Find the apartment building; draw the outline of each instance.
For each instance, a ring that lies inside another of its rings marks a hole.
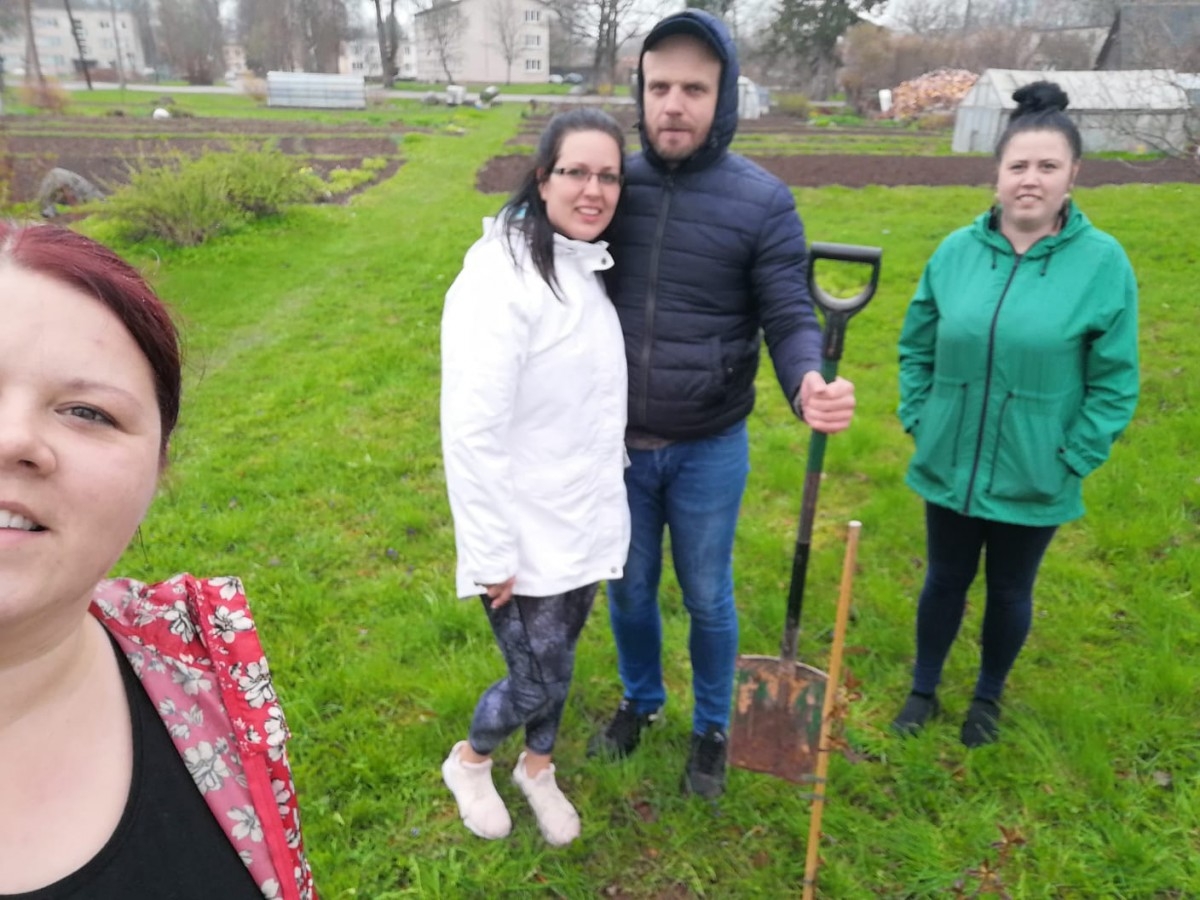
[[[547,82],[549,74],[549,11],[536,0],[455,0],[437,5],[413,16],[413,39],[416,76],[419,81],[443,83],[447,80],[447,68],[454,81],[466,83],[530,83]]]
[[[114,72],[122,71],[127,78],[141,77],[146,66],[144,52],[133,14],[118,11],[114,17],[110,10],[73,10],[74,19],[79,23],[89,67]],[[79,52],[70,22],[62,6],[36,5],[33,9],[33,31],[40,65],[44,76],[65,80],[80,78]],[[3,58],[5,72],[11,77],[24,75],[30,68],[27,56],[27,44],[23,18],[19,18],[15,31],[0,37],[0,54]]]

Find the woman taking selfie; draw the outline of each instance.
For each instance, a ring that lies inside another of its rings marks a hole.
[[[179,411],[181,374],[177,333],[164,306],[137,272],[106,248],[65,228],[0,223],[0,862],[0,898],[30,900],[153,898],[252,900],[314,897],[311,876],[303,853],[294,790],[284,747],[287,731],[240,583],[232,578],[201,580],[184,575],[156,585],[102,580],[130,543],[154,496]]]

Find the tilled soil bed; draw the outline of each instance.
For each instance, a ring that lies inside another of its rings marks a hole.
[[[367,157],[385,157],[390,164],[375,174],[372,183],[392,176],[402,163],[398,139],[405,129],[354,124],[350,127],[336,127],[309,122],[198,118],[161,121],[127,118],[31,117],[6,119],[0,135],[0,154],[8,170],[9,198],[14,202],[32,201],[45,174],[55,167],[68,169],[107,189],[126,182],[130,164],[142,159],[164,159],[179,151],[193,157],[212,152],[230,152],[242,146],[260,147],[268,143],[324,176],[336,168],[359,169]]]
[[[844,155],[786,155],[749,157],[792,187],[817,187],[840,185],[847,187],[921,185],[929,186],[972,185],[991,185],[995,180],[995,163],[989,157]],[[1089,159],[1084,161],[1076,182],[1082,186],[1140,183],[1200,182],[1200,164],[1180,159],[1137,161]],[[477,173],[476,188],[483,193],[509,193],[531,163],[529,155],[515,154],[491,158]]]

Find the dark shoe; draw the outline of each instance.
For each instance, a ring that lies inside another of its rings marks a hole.
[[[593,736],[589,742],[587,753],[588,757],[603,756],[623,758],[631,754],[639,744],[641,732],[659,718],[659,710],[642,714],[637,713],[632,701],[627,698],[621,701],[618,709],[606,728],[601,732]]]
[[[940,711],[940,706],[936,696],[926,696],[915,693],[910,693],[902,709],[893,721],[891,726],[894,732],[902,736],[914,736],[920,733],[929,719],[937,716]]]
[[[972,700],[961,730],[961,742],[968,748],[974,748],[994,743],[998,740],[1000,709],[998,704],[993,701],[976,697]]]
[[[694,794],[707,799],[715,799],[724,793],[726,772],[726,736],[718,727],[711,727],[704,735],[692,735],[690,752],[683,778],[683,790],[685,794]]]

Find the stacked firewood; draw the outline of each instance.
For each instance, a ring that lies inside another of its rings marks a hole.
[[[953,112],[978,78],[978,74],[962,69],[941,68],[903,82],[893,89],[891,115],[899,119],[912,118],[926,113]]]

